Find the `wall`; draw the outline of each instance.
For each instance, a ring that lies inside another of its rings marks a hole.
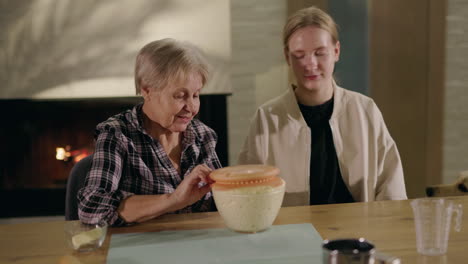
[[[0,10],[1,27],[0,36],[0,99],[27,99],[121,97],[135,96],[133,72],[136,54],[142,46],[154,40],[168,37],[191,42],[203,49],[213,67],[211,78],[203,90],[203,94],[230,93],[229,63],[230,57],[230,0],[151,0],[77,1],[49,0],[45,1],[28,0],[24,1],[3,1]]]
[[[341,48],[340,59],[335,66],[335,77],[339,85],[348,89],[367,95],[369,91],[369,71],[368,67],[369,61],[368,16],[368,5],[367,0],[329,0],[328,5],[328,11],[335,20],[339,27],[340,46]]]
[[[458,176],[458,173],[463,170],[468,170],[468,64],[467,60],[468,56],[468,2],[465,0],[448,0],[447,19],[446,52],[446,62],[445,71],[446,75],[445,88],[444,128],[443,149],[444,160],[443,165],[443,183],[453,183]]]
[[[232,95],[228,100],[229,154],[230,165],[236,164],[237,156],[247,134],[250,119],[259,105],[280,94],[286,89],[288,84],[287,65],[284,61],[282,50],[282,28],[286,19],[287,10],[286,1],[260,0],[256,1],[244,0],[233,0],[231,4],[231,29],[232,49],[231,64]]]

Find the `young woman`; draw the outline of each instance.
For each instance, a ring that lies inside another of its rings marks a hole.
[[[294,74],[297,84],[290,87],[285,93],[261,106],[253,117],[249,133],[239,157],[239,164],[263,163],[280,167],[280,175],[286,182],[286,194],[283,205],[323,204],[394,199],[407,199],[401,162],[397,148],[386,127],[380,111],[373,100],[361,94],[339,87],[333,79],[334,64],[339,60],[340,46],[336,24],[330,16],[318,8],[310,7],[299,11],[290,16],[284,28],[283,41],[286,60]]]

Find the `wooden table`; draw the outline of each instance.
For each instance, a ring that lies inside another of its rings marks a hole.
[[[448,252],[444,257],[428,257],[419,255],[416,250],[413,216],[409,201],[391,201],[313,206],[293,207],[282,208],[274,224],[285,224],[312,223],[322,237],[327,239],[365,237],[374,243],[379,250],[389,254],[400,257],[403,263],[432,263],[468,263],[468,196],[452,198],[463,205],[465,212],[463,216],[462,230],[459,234],[451,230]],[[72,264],[105,263],[111,234],[142,232],[156,232],[164,230],[174,230],[220,228],[224,227],[223,221],[217,212],[177,215],[167,215],[143,224],[122,228],[110,228],[105,243],[101,249],[90,253],[75,253],[66,246],[63,229],[65,221],[41,223],[6,225],[0,225],[0,263],[29,263],[33,264],[50,263]]]

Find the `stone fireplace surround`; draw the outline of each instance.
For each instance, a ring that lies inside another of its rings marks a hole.
[[[94,129],[97,124],[112,115],[132,107],[142,99],[137,97],[99,98],[46,100],[0,100],[0,110],[3,115],[0,133],[0,198],[4,206],[1,211],[0,218],[9,217],[64,215],[65,188],[69,172],[74,165],[73,161],[63,161],[55,159],[56,147],[70,146],[72,150],[81,149],[86,149],[92,152],[94,144]],[[216,94],[214,95],[202,95],[199,119],[216,131],[218,135],[217,153],[224,167],[228,164],[226,94]]]

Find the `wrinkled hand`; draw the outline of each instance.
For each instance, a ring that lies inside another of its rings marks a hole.
[[[183,208],[192,204],[201,199],[204,195],[210,191],[210,184],[213,183],[209,175],[212,170],[204,164],[196,166],[184,179],[172,194],[171,198],[178,208]]]

